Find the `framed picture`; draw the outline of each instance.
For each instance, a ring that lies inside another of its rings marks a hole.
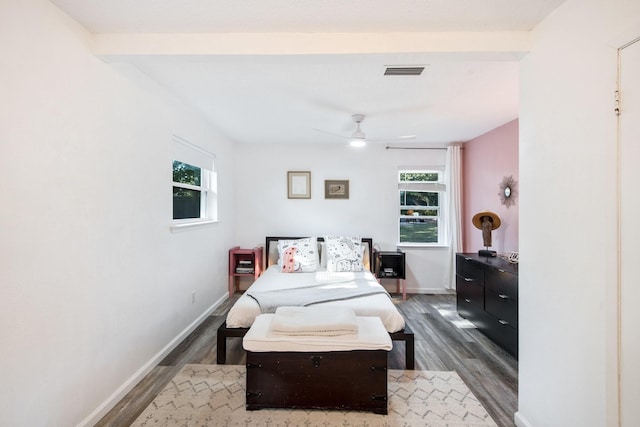
[[[325,199],[349,199],[349,180],[325,180]]]
[[[311,174],[310,171],[288,171],[287,174],[288,199],[311,199],[311,194],[310,178]]]

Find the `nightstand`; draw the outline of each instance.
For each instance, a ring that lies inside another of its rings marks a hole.
[[[405,253],[398,249],[395,251],[375,251],[374,256],[374,273],[379,282],[382,279],[396,279],[396,292],[399,293],[401,287],[402,296],[403,300],[406,300],[406,288],[405,257]]]
[[[253,276],[255,281],[259,277],[262,271],[263,250],[262,247],[258,247],[251,249],[243,249],[238,246],[229,249],[229,295],[231,296],[238,290],[236,278],[241,277],[248,277]]]

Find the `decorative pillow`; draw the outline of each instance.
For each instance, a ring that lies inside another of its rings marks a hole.
[[[362,245],[360,237],[325,236],[327,267],[328,271],[339,272],[355,272],[363,270],[362,255]]]
[[[324,241],[318,242],[320,255],[320,267],[327,269],[327,262],[328,258],[327,254],[326,245]],[[363,269],[366,270],[370,269],[368,256],[369,254],[368,249],[368,245],[362,241],[361,243],[362,261],[363,265]]]
[[[318,252],[317,239],[312,237],[294,240],[278,240],[278,251],[279,255],[278,264],[280,271],[285,273],[306,272],[316,272],[318,265]]]

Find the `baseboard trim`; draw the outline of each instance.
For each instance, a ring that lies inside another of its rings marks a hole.
[[[425,288],[411,289],[407,288],[407,293],[422,294],[455,294],[455,290],[450,289],[436,288]]]
[[[407,288],[406,291],[407,294],[454,294],[456,293],[455,289],[435,288]],[[397,295],[396,291],[396,287],[395,283],[387,282],[383,282],[382,285],[388,292],[392,294]]]
[[[514,415],[514,421],[517,427],[533,427],[533,425],[527,420],[525,418],[520,412],[516,412]]]
[[[78,427],[89,427],[94,425],[108,413],[128,393],[155,367],[193,331],[218,307],[229,297],[225,294],[208,308],[197,318],[174,338],[162,349],[147,362],[135,373],[128,379],[110,396],[89,415],[76,426]]]

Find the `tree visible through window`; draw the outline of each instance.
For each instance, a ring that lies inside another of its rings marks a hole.
[[[443,199],[444,189],[441,171],[423,171],[399,171],[399,196],[400,200],[399,231],[399,243],[432,244],[440,242],[440,236],[442,232],[441,219],[441,204]]]
[[[173,161],[173,219],[202,218],[203,203],[206,203],[206,194],[205,190],[202,186],[203,180],[203,172],[201,168],[185,163],[177,161]]]

